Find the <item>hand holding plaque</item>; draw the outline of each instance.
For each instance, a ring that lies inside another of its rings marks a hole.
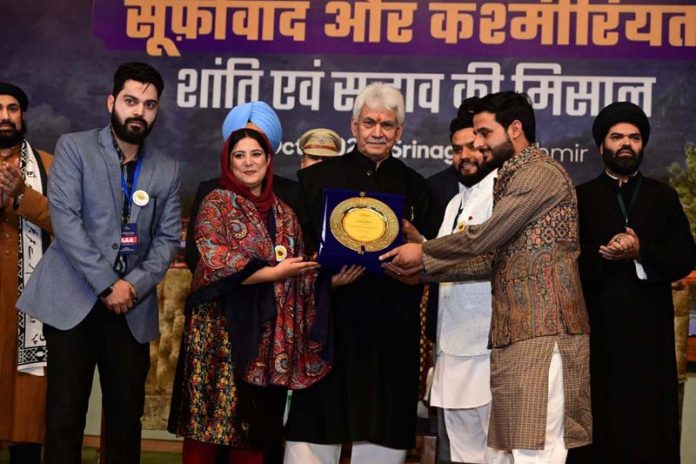
[[[400,244],[402,240],[400,232],[404,198],[399,195],[360,192],[348,190],[336,190],[330,189],[325,191],[324,213],[318,261],[326,268],[337,270],[346,265],[363,265],[370,273],[383,273],[377,256]]]

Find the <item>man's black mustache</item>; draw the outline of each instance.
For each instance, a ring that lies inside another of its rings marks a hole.
[[[481,165],[472,158],[461,158],[457,166],[458,169],[461,169],[464,164],[465,163],[476,166],[476,167],[480,167]]]
[[[626,146],[619,149],[616,153],[617,155],[626,152],[631,153],[634,157],[637,153],[630,147]]]
[[[4,125],[7,124],[11,125],[14,129],[17,129],[17,127],[15,123],[13,121],[9,120],[0,120],[0,125]]]
[[[146,129],[148,126],[148,124],[143,118],[139,117],[129,117],[131,118],[127,118],[124,122],[124,125],[126,125],[130,123],[131,122],[137,122],[141,123]]]

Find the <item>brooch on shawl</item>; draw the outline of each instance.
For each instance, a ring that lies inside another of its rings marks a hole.
[[[275,257],[277,262],[282,262],[287,256],[287,250],[285,246],[281,245],[276,245],[274,249],[275,251]]]

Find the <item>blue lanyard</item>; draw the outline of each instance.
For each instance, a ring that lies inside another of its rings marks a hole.
[[[125,194],[129,205],[131,204],[133,200],[132,196],[135,188],[136,188],[139,176],[142,163],[142,157],[139,157],[137,161],[133,178],[133,182],[130,188],[128,187],[126,178],[124,178],[124,170],[122,166],[121,171],[121,185],[123,193]]]

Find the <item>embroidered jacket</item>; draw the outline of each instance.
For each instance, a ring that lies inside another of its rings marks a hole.
[[[490,219],[481,224],[468,226],[460,233],[426,242],[423,247],[426,272],[431,280],[467,280],[492,273],[493,297],[493,312],[488,346],[498,348],[529,338],[562,334],[589,334],[589,323],[579,278],[577,259],[579,252],[576,196],[572,182],[562,166],[531,145],[519,154],[506,161],[500,169],[494,189],[494,209]]]

